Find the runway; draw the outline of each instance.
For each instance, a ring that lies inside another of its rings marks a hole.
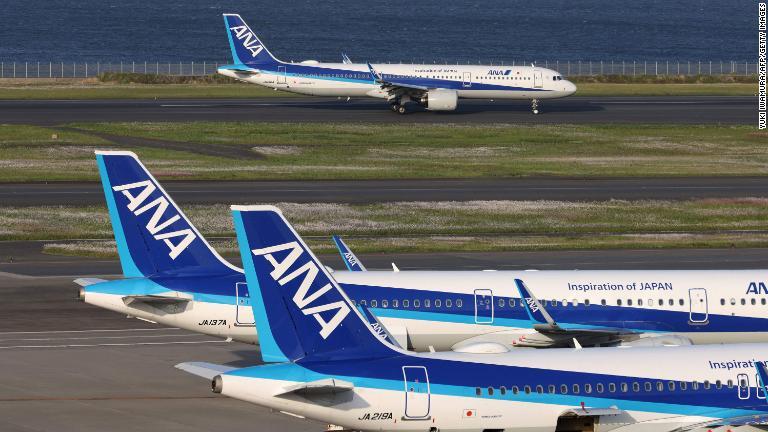
[[[176,370],[173,365],[185,361],[204,361],[240,366],[259,363],[258,348],[132,319],[76,301],[74,277],[90,275],[114,275],[120,270],[116,261],[42,255],[36,242],[0,242],[0,314],[3,324],[0,328],[0,430],[7,432],[49,431],[53,432],[202,431],[224,430],[321,431],[325,425],[269,411],[246,403],[212,394],[206,381]],[[697,249],[693,250],[633,250],[611,251],[364,255],[359,258],[372,268],[386,269],[393,260],[403,269],[431,268],[496,269],[654,268],[768,268],[768,249]],[[343,265],[336,255],[320,256],[324,263],[338,269]],[[17,253],[13,263],[8,262],[9,253]]]
[[[288,181],[162,181],[163,186],[179,204],[306,202],[364,203],[400,201],[532,200],[598,201],[614,199],[638,200],[643,199],[660,199],[673,200],[699,198],[714,198],[768,196],[768,183],[761,177],[630,178],[582,179],[541,177],[531,178],[445,180]],[[0,184],[0,202],[9,206],[60,205],[104,205],[103,191],[99,183],[65,183]]]
[[[0,101],[0,119],[5,123],[52,125],[73,122],[182,121],[341,122],[410,123],[517,123],[540,124],[621,123],[748,124],[754,123],[757,106],[757,98],[748,96],[598,97],[575,97],[543,102],[540,115],[531,114],[529,101],[505,101],[461,100],[458,109],[452,112],[426,112],[420,109],[413,113],[401,116],[391,112],[385,101],[372,99],[354,99],[349,102],[332,98],[290,97],[277,97],[254,99],[119,100],[16,100]]]

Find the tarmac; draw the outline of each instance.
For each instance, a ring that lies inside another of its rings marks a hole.
[[[529,101],[461,100],[455,112],[426,112],[420,109],[410,114],[402,116],[391,112],[385,101],[372,99],[353,99],[349,102],[334,98],[292,97],[277,97],[249,99],[114,100],[14,100],[0,101],[0,117],[3,123],[50,125],[74,122],[189,121],[330,122],[417,123],[514,123],[541,124],[636,123],[713,124],[750,124],[755,122],[757,99],[751,96],[594,97],[574,97],[543,101],[540,115],[531,114]]]

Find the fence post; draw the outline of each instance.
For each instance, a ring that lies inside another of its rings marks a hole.
[[[132,73],[135,73],[135,61],[132,61]]]
[[[37,77],[40,78],[40,63],[38,60],[37,65]]]
[[[25,62],[25,78],[28,78],[28,62]]]
[[[144,64],[144,73],[145,75],[148,74],[147,71],[147,61],[145,61]]]
[[[677,75],[680,75],[680,63],[678,59],[677,66]]]
[[[123,73],[123,62],[121,59],[120,66],[120,73]]]
[[[191,75],[194,76],[194,61],[192,61],[191,64]]]
[[[666,64],[666,70],[665,75],[669,76],[669,62],[667,59]]]
[[[65,63],[61,62],[61,78],[64,78],[64,64]]]
[[[569,77],[571,74],[571,68],[570,59],[568,62],[568,68],[567,66],[568,72]]]
[[[709,64],[709,74],[711,77],[712,73],[712,62],[710,59]]]
[[[4,62],[0,62],[0,78],[4,78]]]
[[[698,64],[698,75],[701,75],[701,62],[699,59]]]
[[[87,79],[88,75],[88,64],[89,63],[85,62],[85,76]]]
[[[659,76],[658,75],[658,61],[656,61],[655,64],[655,75]]]
[[[52,78],[52,62],[49,62],[49,78]]]
[[[156,62],[156,75],[159,75],[159,62],[160,61]]]
[[[182,74],[182,63],[180,60],[179,65],[179,76],[183,75]]]
[[[604,75],[603,61],[601,59],[600,64],[600,75]]]
[[[100,61],[97,61],[97,76],[100,75]]]
[[[14,60],[13,67],[13,77],[16,78],[16,63]]]

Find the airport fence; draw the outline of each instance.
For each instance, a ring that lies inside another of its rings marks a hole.
[[[536,65],[556,70],[567,76],[614,75],[746,75],[757,74],[758,64],[745,61],[563,61],[545,61],[532,62],[513,61],[509,62],[480,62],[494,66]],[[0,62],[0,78],[76,78],[95,77],[105,72],[135,73],[180,76],[201,76],[215,73],[218,67],[229,62],[203,61],[199,62],[166,62],[132,61],[123,62]],[[440,62],[421,62],[426,64]]]

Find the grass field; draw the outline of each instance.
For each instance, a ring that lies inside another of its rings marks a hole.
[[[26,100],[63,99],[170,99],[201,98],[237,98],[294,97],[292,93],[281,92],[255,85],[238,83],[210,83],[206,82],[175,84],[145,84],[135,83],[101,82],[96,79],[0,79],[0,99]],[[668,96],[683,95],[748,96],[757,94],[757,83],[726,83],[577,83],[578,89],[576,96]]]
[[[330,234],[344,235],[351,245],[362,252],[547,249],[578,248],[758,246],[768,245],[768,198],[741,198],[737,199],[705,199],[685,201],[623,201],[589,202],[533,201],[407,202],[368,205],[283,203],[277,204],[302,235],[309,236],[311,243],[323,250],[330,248]],[[56,239],[111,239],[112,233],[106,209],[102,206],[81,207],[56,206],[52,207],[0,207],[0,240],[52,240],[51,252],[104,254],[112,253],[114,246],[88,242],[66,245],[56,243]],[[205,235],[217,237],[233,237],[229,205],[186,205],[187,214]],[[227,239],[221,247],[235,251],[235,244]]]
[[[189,143],[187,150],[171,150],[148,141],[147,146],[131,147],[158,177],[166,179],[367,179],[403,178],[467,178],[529,176],[563,176],[586,177],[629,176],[765,175],[768,171],[768,136],[749,126],[689,125],[450,125],[312,124],[196,122],[192,123],[115,123],[74,125],[84,132],[22,125],[0,125],[0,181],[96,180],[97,174],[93,154],[94,149],[113,149],[119,146],[90,135],[88,131]],[[199,153],[202,148],[236,149],[232,156],[212,156]],[[250,159],[242,157],[243,150],[263,157]]]

